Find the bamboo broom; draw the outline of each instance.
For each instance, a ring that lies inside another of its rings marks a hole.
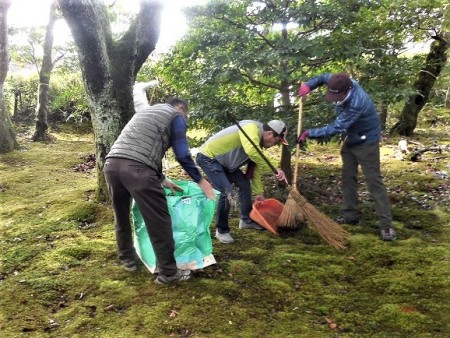
[[[312,205],[299,193],[291,190],[292,197],[298,204],[301,208],[309,224],[313,225],[319,234],[322,239],[323,239],[332,246],[338,249],[345,249],[349,243],[348,236],[348,232],[344,230],[341,226],[322,213],[316,208]]]
[[[317,209],[312,205],[297,191],[293,191],[291,186],[288,183],[287,187],[290,191],[290,194],[300,207],[307,220],[318,232],[321,238],[325,240],[329,244],[334,247],[340,249],[345,249],[348,243],[348,233],[343,229],[339,225]],[[261,150],[247,134],[239,124],[231,113],[226,112],[235,124],[261,156],[276,175],[277,171]]]
[[[312,205],[298,192],[297,185],[298,164],[299,150],[300,146],[297,142],[296,147],[296,152],[293,185],[291,189],[284,208],[278,220],[278,226],[282,228],[284,227],[292,229],[295,229],[299,227],[299,219],[298,215],[300,212],[305,216],[308,221],[318,232],[321,237],[328,243],[334,247],[340,249],[345,249],[348,243],[348,233],[338,224],[322,213]],[[297,135],[301,134],[303,103],[302,98],[299,99],[299,113]]]
[[[297,182],[298,168],[299,150],[300,146],[298,142],[296,145],[295,163],[293,179],[292,184],[292,188],[286,200],[285,205],[277,221],[277,225],[279,228],[283,228],[291,230],[295,230],[299,228],[301,223],[303,223],[304,219],[301,207],[297,202],[292,195],[295,193],[298,193]],[[301,134],[302,119],[303,103],[300,97],[299,104],[299,109],[297,129],[297,135]]]

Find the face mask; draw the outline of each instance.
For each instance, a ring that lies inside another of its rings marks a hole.
[[[333,102],[333,105],[338,106],[342,105],[345,101],[349,98],[353,91],[353,89],[352,87],[346,96],[342,101],[339,101]]]

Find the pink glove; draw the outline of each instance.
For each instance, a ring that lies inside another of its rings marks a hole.
[[[288,184],[287,179],[283,170],[281,169],[277,169],[276,178],[280,181],[284,181]]]
[[[297,143],[301,144],[304,143],[309,135],[308,130],[304,131],[297,139]]]
[[[311,90],[308,84],[304,83],[300,86],[299,91],[298,95],[302,97],[302,98],[306,98],[306,97],[311,91]]]

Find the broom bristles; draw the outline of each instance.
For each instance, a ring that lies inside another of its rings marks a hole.
[[[292,190],[290,194],[292,198],[297,204],[302,211],[309,223],[316,228],[321,238],[323,239],[332,246],[339,249],[345,249],[349,243],[348,236],[348,232],[344,230],[341,226],[332,220],[312,205],[297,191]]]
[[[293,197],[289,194],[285,203],[285,205],[277,221],[277,226],[280,228],[288,228],[292,230],[299,228],[299,219],[303,218],[301,209],[298,204]]]

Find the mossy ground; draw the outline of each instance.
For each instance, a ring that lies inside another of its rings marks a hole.
[[[172,286],[158,286],[153,283],[154,277],[142,266],[134,273],[126,272],[117,262],[113,226],[113,214],[109,205],[99,205],[93,199],[96,181],[95,172],[77,172],[72,169],[93,151],[93,134],[60,129],[52,132],[57,141],[49,144],[27,142],[24,134],[20,134],[21,150],[0,156],[0,336],[5,337],[132,337],[338,337],[450,337],[450,234],[449,179],[442,179],[433,174],[438,171],[450,171],[448,159],[432,160],[433,153],[420,162],[398,161],[392,154],[399,139],[387,138],[383,141],[382,162],[385,183],[389,190],[398,236],[397,242],[388,243],[380,241],[373,206],[361,176],[361,196],[362,223],[357,226],[344,225],[351,235],[351,245],[347,250],[339,251],[325,244],[310,226],[281,239],[267,232],[237,229],[238,213],[233,209],[231,225],[236,244],[225,245],[213,240],[216,264],[196,273],[195,281]],[[311,142],[308,151],[301,155],[299,190],[314,205],[332,218],[338,213],[340,200],[340,161],[338,145],[319,146]],[[417,129],[417,139],[427,145],[437,139],[441,145],[450,141],[448,124],[432,129]],[[287,194],[268,178],[266,196],[283,199]],[[181,173],[178,166],[171,170],[173,176]]]

